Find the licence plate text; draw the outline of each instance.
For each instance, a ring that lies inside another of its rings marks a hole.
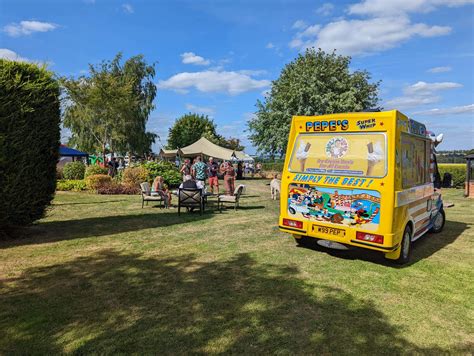
[[[345,236],[345,230],[334,228],[316,225],[313,225],[312,228],[313,232],[317,233],[321,233],[326,234],[337,236]]]

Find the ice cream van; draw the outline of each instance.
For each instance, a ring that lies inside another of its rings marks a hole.
[[[295,116],[292,120],[285,163],[282,175],[279,227],[281,231],[293,234],[298,244],[306,244],[313,239],[322,246],[338,249],[347,249],[353,246],[383,252],[387,258],[402,264],[409,262],[412,242],[429,232],[439,233],[444,227],[445,219],[436,162],[435,147],[442,139],[442,134],[437,137],[427,131],[425,125],[395,111],[349,113],[318,116]]]

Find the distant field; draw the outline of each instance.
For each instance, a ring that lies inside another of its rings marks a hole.
[[[163,210],[149,206],[142,209],[139,196],[101,196],[83,193],[58,193],[48,216],[30,230],[29,237],[0,242],[0,354],[122,353],[157,354],[209,353],[272,354],[359,354],[382,355],[413,354],[472,354],[474,342],[474,259],[473,200],[463,199],[461,190],[445,190],[445,199],[456,205],[446,210],[447,222],[443,233],[427,236],[415,243],[412,265],[396,268],[376,253],[356,251],[342,253],[296,247],[292,237],[277,230],[278,201],[270,201],[268,181],[246,181],[247,191],[240,210],[178,216],[176,210]]]
[[[466,168],[466,164],[464,163],[440,163],[437,165],[441,168],[445,168],[443,167],[450,168]]]

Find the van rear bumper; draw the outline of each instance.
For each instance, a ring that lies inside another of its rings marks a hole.
[[[356,247],[369,249],[378,251],[386,253],[395,251],[399,248],[399,244],[392,245],[394,234],[379,234],[384,236],[385,243],[382,245],[358,240],[355,238],[357,230],[353,229],[346,229],[346,236],[343,238],[334,237],[325,235],[323,236],[318,236],[314,234],[308,234],[307,230],[303,229],[299,229],[290,227],[279,225],[279,230],[283,232],[301,236],[302,237],[309,237],[317,239],[326,240],[332,241],[347,245]]]

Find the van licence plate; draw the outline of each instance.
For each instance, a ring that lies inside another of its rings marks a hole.
[[[317,233],[321,233],[326,234],[337,236],[341,236],[341,237],[345,236],[345,230],[334,228],[316,225],[313,225],[312,228],[313,232]]]

